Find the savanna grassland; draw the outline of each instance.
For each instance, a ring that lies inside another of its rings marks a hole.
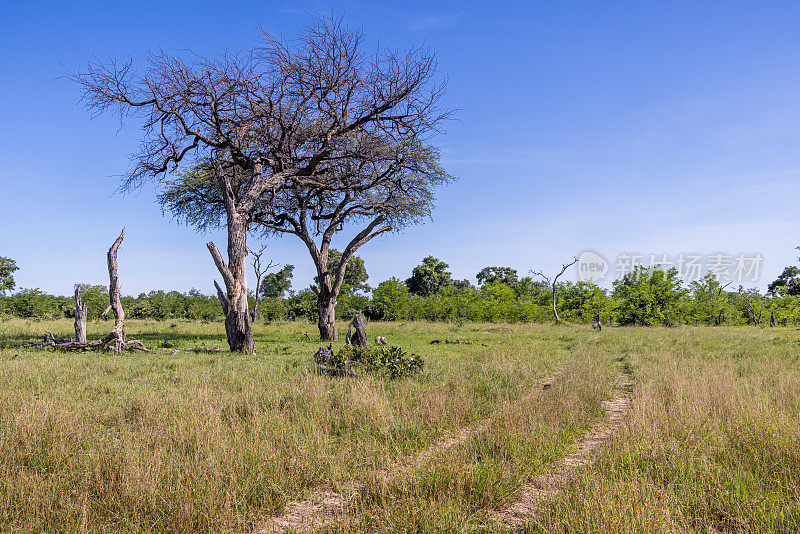
[[[603,448],[527,524],[530,531],[665,532],[698,531],[798,531],[800,524],[800,332],[796,328],[710,327],[652,328],[607,328],[600,332],[584,326],[412,323],[370,323],[367,331],[426,358],[424,373],[394,380],[379,376],[331,378],[314,374],[311,357],[320,343],[307,340],[314,327],[303,323],[255,324],[257,355],[229,354],[220,323],[128,321],[127,334],[161,350],[152,353],[60,352],[22,345],[49,330],[57,336],[71,334],[72,322],[11,320],[0,323],[0,531],[249,532],[263,530],[270,517],[283,514],[291,503],[323,488],[356,497],[322,530],[341,532],[426,532],[503,531],[495,513],[516,500],[525,481],[553,469],[590,427],[605,418],[602,402],[618,394],[621,383],[633,381],[629,414]],[[476,429],[462,442],[401,470],[402,460],[466,428]],[[89,339],[108,333],[107,323],[89,322]],[[433,339],[467,340],[474,344],[429,344]]]

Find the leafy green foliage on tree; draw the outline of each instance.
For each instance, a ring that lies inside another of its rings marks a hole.
[[[611,310],[611,300],[604,290],[592,282],[580,281],[576,283],[566,282],[558,286],[559,296],[558,301],[561,314],[568,320],[589,323],[594,321],[595,315],[600,315],[603,321],[607,321]]]
[[[730,320],[731,315],[735,313],[730,294],[724,291],[725,287],[718,280],[714,273],[707,273],[703,279],[690,284],[689,291],[692,298],[687,303],[687,310],[686,317],[688,323],[699,324],[720,325]]]
[[[350,258],[345,269],[343,282],[343,286],[348,286],[352,289],[356,290],[369,291],[369,287],[366,283],[369,277],[366,270],[364,260],[360,257],[355,255]],[[327,265],[329,273],[334,273],[338,270],[342,257],[342,253],[336,249],[330,248]],[[318,277],[314,279],[318,282]]]
[[[15,281],[13,277],[13,273],[18,270],[18,267],[13,259],[5,257],[0,257],[0,295],[4,295],[8,291],[12,291],[15,286]]]
[[[479,285],[483,285],[489,283],[501,283],[513,288],[518,282],[517,270],[509,267],[496,267],[492,266],[483,268],[476,276]]]
[[[632,272],[627,274],[620,280],[614,282],[613,294],[615,301],[618,323],[622,325],[638,325],[642,326],[659,325],[673,325],[678,324],[680,315],[680,302],[687,291],[681,287],[677,269],[673,268],[666,270],[656,267],[649,268],[638,266]]]
[[[424,297],[437,292],[443,288],[452,285],[451,273],[447,270],[450,265],[432,256],[428,256],[422,260],[421,264],[412,270],[412,276],[405,282],[409,290],[412,294]]]
[[[291,287],[293,275],[294,265],[286,265],[277,272],[269,273],[265,276],[261,286],[261,294],[264,299],[283,299]]]
[[[783,294],[796,296],[800,294],[800,268],[793,266],[787,266],[777,279],[770,283],[768,287],[768,294]]]
[[[390,278],[390,279],[380,283],[373,292],[373,296],[370,307],[370,316],[372,317],[390,321],[404,319],[408,316],[411,300],[411,295],[406,284],[396,278]]]

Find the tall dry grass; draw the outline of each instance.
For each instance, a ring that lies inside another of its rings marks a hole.
[[[638,370],[633,409],[629,419],[610,446],[530,529],[536,531],[630,532],[800,532],[800,374],[799,361],[800,337],[797,330],[687,328],[677,331],[643,330],[613,333],[614,343],[630,354]]]
[[[452,532],[500,530],[492,515],[517,497],[524,482],[553,468],[592,424],[603,418],[601,404],[622,380],[635,379],[631,415],[596,459],[528,526],[531,531],[566,532],[800,531],[800,332],[794,329],[714,328],[609,328],[599,332],[580,327],[533,325],[370,324],[369,331],[426,357],[426,371],[421,376],[393,381],[375,377],[336,381],[310,373],[310,358],[318,344],[304,341],[311,324],[256,325],[257,356],[240,356],[213,349],[225,343],[219,324],[131,322],[128,332],[154,346],[198,349],[174,354],[55,353],[18,346],[45,330],[68,335],[70,323],[0,322],[0,531],[245,532],[258,528],[266,517],[283,512],[286,504],[324,485],[341,491],[360,488],[352,507],[325,529],[340,532]],[[465,441],[381,482],[373,475],[461,428],[484,427]],[[431,339],[462,339],[478,342],[473,345],[429,345]],[[542,391],[539,380],[562,368],[554,387]],[[108,330],[103,323],[90,323],[90,337]]]
[[[19,342],[47,329],[66,336],[71,328],[70,322],[30,323],[11,321],[0,326],[0,530],[35,532],[58,530],[191,532],[252,530],[267,516],[281,512],[286,503],[326,483],[341,488],[404,455],[423,448],[445,434],[492,414],[500,405],[522,396],[555,366],[570,358],[569,333],[563,340],[537,328],[491,331],[497,325],[371,325],[369,330],[426,357],[426,372],[418,377],[393,381],[370,377],[353,380],[334,380],[309,373],[311,357],[317,345],[303,341],[308,324],[259,325],[256,332],[259,351],[256,356],[233,355],[213,349],[223,343],[218,324],[130,322],[127,333],[155,346],[199,348],[193,352],[114,355],[110,353],[60,353],[19,347]],[[435,338],[473,339],[489,345],[428,345]],[[103,323],[90,323],[90,336],[105,331]]]

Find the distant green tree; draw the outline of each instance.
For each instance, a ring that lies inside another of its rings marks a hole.
[[[63,317],[63,308],[59,306],[58,298],[43,292],[37,288],[31,289],[22,289],[12,296],[11,307],[12,314],[18,317],[27,318],[44,318],[51,319]]]
[[[751,323],[755,325],[759,325],[769,321],[769,311],[770,303],[768,298],[763,295],[755,288],[745,289],[740,285],[735,296],[736,298],[735,303],[739,312],[739,319],[746,324]]]
[[[724,286],[718,280],[715,274],[708,272],[702,280],[692,282],[689,288],[691,299],[688,305],[688,319],[695,324],[712,324],[719,325],[729,319],[730,298],[728,293],[724,291]]]
[[[458,289],[474,289],[474,287],[472,283],[471,283],[469,279],[465,279],[461,280],[454,280],[453,282],[453,286]]]
[[[526,276],[522,278],[515,284],[514,289],[518,296],[542,297],[549,289],[547,285],[544,281],[536,280],[530,276]]]
[[[633,272],[627,274],[621,279],[614,282],[613,297],[617,318],[617,322],[621,325],[635,325],[646,326],[663,324],[668,325],[676,324],[680,317],[680,303],[687,291],[681,287],[677,269],[664,270],[658,267],[647,268],[642,266],[637,266]]]
[[[264,299],[282,299],[291,288],[294,266],[292,265],[286,265],[277,272],[268,273],[262,282],[261,289],[261,294]]]
[[[576,320],[588,323],[595,321],[595,315],[599,315],[604,318],[610,307],[610,300],[605,290],[592,282],[584,281],[573,283],[569,281],[558,285],[560,309],[569,320]]]
[[[443,288],[452,285],[451,273],[447,270],[450,265],[432,256],[428,256],[422,260],[422,264],[416,267],[412,271],[412,276],[405,282],[409,290],[412,294],[420,296],[426,296],[437,292]]]
[[[293,294],[286,299],[287,314],[289,319],[302,319],[314,322],[318,317],[317,302],[317,295],[309,288]]]
[[[350,259],[346,266],[344,276],[343,285],[347,285],[356,290],[369,291],[369,286],[365,283],[369,279],[365,266],[364,261],[361,257],[353,255]],[[329,272],[337,272],[343,253],[333,248],[329,249],[328,264],[328,268]]]
[[[479,285],[481,286],[488,283],[501,283],[513,288],[518,282],[518,275],[515,269],[508,267],[496,267],[492,266],[483,268],[476,276]]]
[[[13,259],[5,257],[0,257],[0,295],[4,295],[6,291],[12,291],[16,285],[12,273],[18,270],[16,263]]]
[[[94,319],[100,318],[109,304],[109,300],[108,287],[103,285],[84,283],[75,284],[75,288],[80,288],[81,292],[81,298],[87,309],[87,317]]]
[[[388,280],[381,282],[373,292],[373,297],[370,304],[369,315],[373,318],[387,320],[392,320],[405,319],[407,316],[411,299],[411,295],[406,284],[394,277]]]
[[[480,303],[481,303],[479,320],[484,321],[492,321],[519,322],[525,320],[524,311],[520,305],[515,291],[507,285],[500,282],[484,283],[479,291]]]
[[[800,295],[800,268],[793,266],[787,266],[777,279],[770,283],[768,287],[768,294],[774,295],[779,294],[783,294],[795,296]]]

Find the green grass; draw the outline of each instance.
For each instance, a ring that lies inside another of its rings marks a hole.
[[[320,343],[307,341],[315,326],[297,323],[255,325],[257,355],[238,355],[215,349],[226,346],[222,325],[175,321],[128,321],[127,335],[154,347],[197,349],[178,353],[61,353],[21,345],[49,330],[57,336],[71,334],[71,322],[0,321],[0,531],[247,532],[319,487],[359,488],[354,505],[326,530],[344,532],[404,531],[431,532],[496,531],[493,513],[514,500],[526,479],[549,469],[602,414],[601,404],[623,380],[635,380],[632,415],[610,445],[529,528],[546,531],[719,531],[739,529],[789,531],[800,529],[798,510],[800,419],[800,332],[793,329],[715,328],[607,328],[601,332],[574,326],[478,324],[370,323],[367,332],[426,358],[424,373],[395,381],[373,376],[335,380],[312,373],[311,357]],[[383,484],[370,475],[455,431],[477,423],[487,423],[486,430]],[[107,333],[109,322],[89,323],[89,338]],[[562,370],[552,388],[542,391],[540,379]],[[432,339],[460,339],[476,344],[429,345]]]

